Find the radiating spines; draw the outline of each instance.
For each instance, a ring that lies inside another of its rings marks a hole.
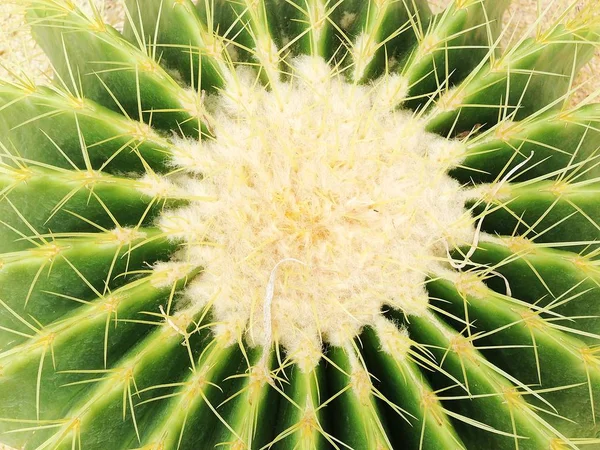
[[[506,373],[487,360],[474,345],[471,339],[453,330],[435,315],[431,314],[421,317],[410,317],[407,325],[411,338],[420,343],[437,362],[439,370],[424,371],[425,375],[436,391],[446,413],[451,419],[459,435],[467,448],[485,448],[491,445],[498,448],[515,448],[533,450],[548,448],[560,439],[545,426],[543,420],[528,402],[535,389],[521,384],[511,376],[507,378]]]
[[[480,186],[474,189],[482,194],[483,201],[474,210],[480,212],[487,209],[482,229],[490,233],[508,236],[521,236],[540,243],[544,243],[551,247],[562,248],[572,251],[589,253],[599,248],[600,224],[600,206],[598,200],[598,192],[600,185],[595,179],[579,181],[575,173],[572,177],[566,176],[547,181],[535,179],[518,183],[498,183]]]
[[[178,246],[160,235],[157,229],[116,229],[103,233],[84,233],[55,237],[50,243],[28,250],[0,255],[0,293],[2,326],[0,330],[0,350],[5,350],[20,344],[35,333],[36,323],[48,324],[89,303],[93,298],[108,294],[128,282],[149,264],[162,260],[168,260]],[[94,258],[87,257],[93,252]]]
[[[245,360],[246,368],[240,367],[238,371],[224,379],[224,383],[236,383],[234,388],[218,407],[226,414],[225,420],[229,426],[222,430],[220,443],[229,445],[234,449],[259,449],[269,445],[276,435],[275,425],[277,421],[279,406],[282,401],[288,401],[281,396],[287,380],[283,368],[279,366],[275,352],[266,352],[260,348],[244,348],[242,345],[241,350]]]
[[[588,255],[582,255],[558,249],[552,249],[546,244],[538,243],[522,237],[506,237],[500,239],[480,241],[478,250],[471,256],[471,261],[480,278],[494,291],[531,304],[531,308],[541,317],[591,346],[597,345],[600,338],[600,308],[597,301],[600,285],[600,271],[597,260],[597,252],[593,252]]]
[[[134,227],[149,223],[163,207],[181,205],[186,201],[182,198],[188,195],[183,190],[179,191],[180,198],[175,198],[171,193],[163,192],[152,181],[150,176],[138,180],[122,177],[118,177],[89,170],[71,171],[54,167],[22,166],[15,168],[0,163],[0,203],[4,214],[0,222],[0,251],[4,253],[34,247],[52,240],[52,233],[87,232],[104,231],[117,227]],[[36,201],[30,202],[33,197]]]
[[[452,175],[464,183],[489,183],[498,181],[513,171],[510,181],[520,181],[543,177],[547,179],[557,179],[573,173],[578,180],[593,180],[600,175],[597,152],[599,139],[600,106],[596,104],[587,104],[566,109],[541,111],[522,121],[505,120],[485,132],[480,129],[467,140],[464,158],[459,168],[453,170]]]
[[[115,370],[97,384],[88,396],[87,401],[73,406],[69,413],[79,418],[81,439],[87,438],[86,448],[98,449],[125,444],[128,449],[140,445],[143,433],[149,429],[151,413],[156,411],[156,405],[141,402],[145,401],[146,388],[160,384],[176,383],[189,373],[190,351],[193,358],[202,347],[202,334],[197,333],[202,314],[181,311],[161,323],[122,359]],[[70,448],[71,442],[61,437],[61,448]],[[186,342],[184,334],[190,334]],[[176,331],[172,325],[176,325]]]
[[[600,361],[595,350],[577,338],[578,330],[569,331],[569,319],[559,320],[560,316],[556,311],[522,303],[511,298],[494,292],[479,284],[473,274],[468,273],[430,281],[428,285],[431,295],[445,304],[445,320],[461,332],[480,350],[487,361],[487,365],[495,365],[497,372],[512,380],[527,398],[527,403],[522,403],[521,408],[539,422],[540,428],[551,435],[563,439],[567,436],[595,435],[597,428],[598,408],[600,404],[598,385],[600,378]]]
[[[424,31],[430,19],[431,13],[427,2],[422,0],[412,1],[379,0],[362,3],[357,11],[346,11],[344,2],[339,7],[339,25],[336,24],[341,44],[347,48],[348,58],[347,69],[349,78],[354,82],[363,82],[374,79],[389,71],[397,69],[399,60],[403,60],[407,58],[419,38],[423,36]],[[342,29],[343,22],[350,20],[351,24],[347,26],[347,30]],[[352,6],[356,5],[352,2],[348,2]]]
[[[328,395],[324,377],[324,369],[322,365],[318,365],[311,369],[305,371],[295,364],[286,364],[284,368],[286,372],[279,375],[287,378],[277,415],[276,427],[277,433],[268,445],[305,449],[323,450],[333,445],[337,445],[334,437],[327,432],[327,416],[324,405],[325,400]]]
[[[351,345],[346,348],[338,347],[332,347],[326,356],[331,365],[327,373],[328,385],[332,395],[330,402],[330,408],[339,412],[331,418],[332,435],[352,448],[362,448],[393,449],[392,443],[388,435],[388,424],[385,417],[381,415],[377,404],[378,396],[383,397],[373,385],[372,378],[365,365]],[[397,407],[398,416],[395,420],[409,420],[409,416],[401,407]]]
[[[111,173],[144,173],[146,164],[156,171],[162,172],[166,170],[172,153],[170,144],[148,125],[125,117],[92,101],[55,86],[31,86],[18,83],[0,83],[0,99],[3,104],[0,108],[0,122],[1,138],[0,161],[14,166],[36,162],[64,169],[99,170]]]
[[[168,317],[165,312],[173,295],[184,287],[188,279],[196,275],[199,270],[188,267],[181,277],[174,279],[171,284],[161,284],[162,275],[157,272],[131,282],[119,289],[98,297],[60,319],[46,326],[34,322],[39,331],[32,338],[18,346],[0,353],[0,360],[3,368],[1,388],[4,401],[0,424],[4,431],[10,431],[11,445],[29,448],[71,448],[72,442],[81,442],[87,448],[103,448],[109,442],[116,446],[139,435],[138,421],[143,418],[143,407],[135,408],[134,398],[139,399],[139,391],[151,381],[170,380],[183,372],[190,355],[199,346],[174,331],[174,327],[197,336],[198,326],[193,320],[202,318],[183,311]],[[37,431],[33,439],[28,432]]]
[[[387,431],[391,441],[397,445],[407,445],[411,448],[422,450],[433,450],[443,448],[451,448],[464,449],[465,447],[453,426],[440,401],[423,374],[423,371],[439,369],[437,361],[426,353],[426,349],[410,338],[406,329],[397,323],[381,318],[374,327],[365,329],[360,337],[361,353],[372,377],[373,382],[380,394],[378,405],[379,412],[388,424]]]
[[[183,79],[190,87],[209,92],[213,92],[222,87],[230,69],[223,39],[212,30],[212,23],[202,23],[196,8],[191,1],[169,0],[129,0],[126,2],[127,14],[123,35],[131,42],[141,48],[146,48],[152,56],[169,70],[174,71],[174,77]]]
[[[127,116],[151,124],[156,128],[170,132],[179,132],[191,136],[200,137],[203,128],[204,108],[200,94],[183,88],[159,66],[157,62],[147,54],[126,41],[115,29],[104,23],[98,13],[93,17],[88,17],[67,0],[34,0],[28,6],[28,17],[34,36],[52,62],[58,82],[78,97],[86,97]]]
[[[281,6],[282,2],[275,0],[200,0],[196,5],[202,20],[211,29],[216,30],[234,54],[234,58],[256,65],[259,76],[265,84],[273,85],[279,81],[284,70],[282,62],[283,56],[282,48],[285,44],[281,32],[281,21],[283,21]]]
[[[576,19],[565,24],[558,22],[531,37],[525,36],[507,48],[499,56],[490,51],[485,64],[481,64],[469,74],[463,82],[454,87],[447,86],[429,114],[428,130],[445,135],[457,134],[480,127],[490,127],[501,121],[512,120],[521,120],[549,106],[558,107],[567,102],[573,92],[574,80],[581,67],[592,57],[600,41],[598,20],[580,22]]]
[[[159,385],[148,387],[144,393],[146,398],[143,403],[152,406],[156,411],[141,442],[166,448],[196,448],[202,445],[213,447],[222,443],[227,430],[234,431],[227,422],[229,418],[223,408],[216,410],[229,395],[234,395],[243,381],[239,379],[224,381],[227,377],[244,370],[246,363],[238,347],[220,339],[213,340],[209,337],[204,342],[204,348],[200,356],[191,361],[189,369],[182,380],[171,385]],[[157,402],[168,399],[162,409]]]
[[[284,48],[288,48],[295,55],[302,54],[321,57],[329,61],[340,49],[341,43],[336,40],[337,33],[335,17],[341,14],[341,10],[346,8],[349,1],[341,2],[335,2],[331,0],[291,0],[284,3],[281,7],[283,34],[287,36]]]
[[[441,13],[432,17],[417,36],[417,42],[412,51],[400,64],[399,71],[408,79],[410,87],[410,96],[406,105],[413,109],[423,110],[428,108],[434,100],[455,84],[466,78],[472,70],[488,58],[496,51],[498,38],[501,28],[501,19],[510,0],[493,1],[489,0],[455,0]]]

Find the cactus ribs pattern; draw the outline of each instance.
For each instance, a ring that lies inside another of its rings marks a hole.
[[[600,44],[600,23],[591,6],[579,9],[575,1],[556,22],[507,41],[501,22],[509,0],[456,0],[437,15],[424,0],[128,0],[123,33],[104,23],[97,10],[86,16],[69,0],[23,0],[34,35],[54,65],[54,84],[37,87],[25,74],[0,84],[0,443],[27,449],[431,449],[478,449],[555,450],[600,448],[600,195],[600,106],[593,95],[573,106],[575,76]]]

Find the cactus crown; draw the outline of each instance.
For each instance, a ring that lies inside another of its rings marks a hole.
[[[574,78],[598,47],[600,24],[591,4],[572,3],[548,27],[536,22],[528,34],[505,45],[509,29],[501,27],[508,0],[455,0],[435,15],[426,0],[127,0],[123,32],[106,25],[94,4],[87,15],[69,0],[22,0],[33,34],[54,65],[54,83],[38,87],[23,73],[0,84],[0,442],[29,449],[207,449],[219,446],[235,449],[581,449],[600,446],[599,271],[598,150],[600,146],[600,110],[593,93],[574,106],[572,99],[580,90]]]
[[[273,340],[283,345],[292,359],[309,371],[319,362],[323,341],[347,347],[365,325],[372,324],[386,304],[407,314],[421,314],[427,309],[426,274],[447,257],[449,248],[474,241],[473,218],[464,208],[467,193],[445,173],[461,153],[460,145],[424,131],[424,124],[409,113],[390,110],[390,98],[401,86],[399,77],[383,77],[375,86],[357,86],[346,82],[321,59],[304,57],[292,61],[289,81],[272,83],[270,91],[257,84],[252,71],[214,99],[206,99],[207,110],[214,101],[214,109],[205,115],[214,139],[176,141],[175,166],[183,173],[192,173],[183,178],[186,189],[201,199],[176,210],[166,211],[159,220],[160,228],[173,238],[187,243],[179,258],[202,265],[204,273],[189,285],[187,298],[196,303],[211,303],[217,322],[216,335],[228,334],[234,342],[240,333],[253,345],[268,346]]]

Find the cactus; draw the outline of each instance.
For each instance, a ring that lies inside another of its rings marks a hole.
[[[592,95],[573,107],[574,77],[600,44],[600,24],[591,4],[579,10],[576,1],[555,21],[505,45],[507,30],[501,23],[509,0],[456,0],[436,15],[425,0],[130,0],[122,33],[103,22],[97,9],[83,14],[71,0],[27,0],[25,8],[34,36],[53,63],[54,83],[37,87],[25,75],[0,83],[0,442],[24,449],[444,449],[558,450],[600,448],[600,213],[599,190],[600,108]]]

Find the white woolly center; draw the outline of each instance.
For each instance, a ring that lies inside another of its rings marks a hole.
[[[402,78],[388,75],[369,87],[347,84],[320,60],[305,57],[295,60],[291,80],[265,89],[247,71],[238,71],[238,83],[217,97],[207,99],[215,140],[180,141],[174,163],[190,173],[183,178],[191,193],[217,201],[198,201],[185,208],[164,213],[160,224],[165,232],[188,243],[181,258],[201,263],[206,269],[187,290],[194,302],[212,302],[216,334],[230,333],[233,339],[241,332],[254,345],[282,344],[298,362],[318,358],[323,340],[342,346],[366,325],[375,323],[383,307],[391,307],[412,314],[422,314],[429,304],[423,282],[431,267],[447,259],[447,249],[473,241],[474,221],[464,209],[465,196],[459,184],[445,174],[459,145],[426,132],[422,124],[409,112],[392,110],[406,91]]]

